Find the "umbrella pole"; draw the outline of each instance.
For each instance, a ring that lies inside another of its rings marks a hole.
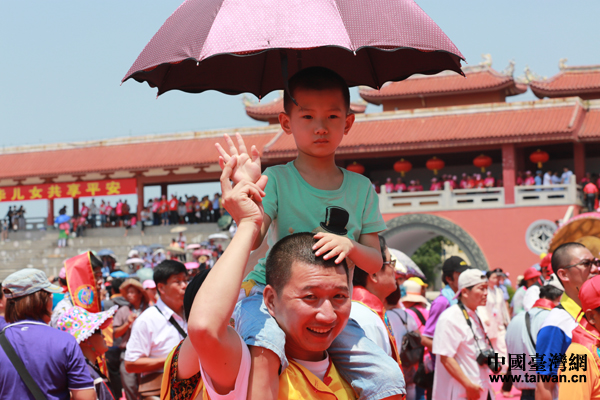
[[[283,81],[284,81],[284,90],[288,95],[296,106],[298,106],[298,104],[294,97],[292,95],[289,88],[288,63],[288,59],[287,52],[284,50],[280,50],[281,65]]]

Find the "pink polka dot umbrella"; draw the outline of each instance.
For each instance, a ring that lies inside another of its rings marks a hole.
[[[192,93],[215,90],[228,94],[251,93],[260,98],[274,90],[284,89],[288,78],[301,69],[313,66],[325,67],[333,70],[343,77],[350,86],[364,85],[379,89],[385,82],[402,80],[414,74],[433,74],[446,70],[461,73],[460,60],[464,58],[458,49],[430,17],[412,0],[187,0],[171,15],[142,51],[122,81],[132,78],[158,88],[158,95],[174,89]]]

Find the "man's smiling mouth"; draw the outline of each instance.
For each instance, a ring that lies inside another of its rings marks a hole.
[[[307,328],[310,331],[319,334],[325,334],[330,332],[333,328],[309,328],[311,327]]]

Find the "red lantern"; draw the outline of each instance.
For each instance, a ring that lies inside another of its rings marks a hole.
[[[537,163],[538,168],[542,168],[542,164],[548,161],[549,159],[549,154],[546,152],[539,149],[538,149],[530,155],[530,161],[534,163]]]
[[[346,167],[347,170],[353,172],[360,174],[363,174],[365,171],[365,167],[355,161],[354,162]]]
[[[412,168],[412,164],[408,161],[407,161],[402,158],[402,159],[396,162],[393,167],[396,172],[400,172],[402,177],[404,177],[406,172],[409,172]]]
[[[437,175],[438,170],[440,170],[445,167],[445,162],[442,160],[434,156],[433,158],[429,159],[426,163],[426,167],[430,170],[431,170]]]
[[[492,161],[491,157],[481,154],[473,160],[474,167],[475,166],[481,168],[482,173],[485,173],[485,168],[489,167],[492,163]]]

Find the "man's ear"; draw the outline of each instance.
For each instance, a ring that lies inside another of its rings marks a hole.
[[[567,276],[567,270],[563,268],[556,270],[556,274],[560,281],[569,281],[568,277]]]
[[[590,310],[586,310],[585,312],[585,316],[587,320],[590,324],[595,325],[596,321],[595,320],[595,313]]]
[[[274,288],[270,285],[268,285],[264,288],[263,293],[263,299],[269,313],[273,318],[275,315],[275,303],[277,299],[277,293]]]
[[[344,131],[344,135],[347,135],[349,131],[352,127],[355,120],[355,114],[351,112],[346,117]]]
[[[156,283],[156,288],[160,296],[163,297],[164,293],[164,288],[165,284],[163,283],[158,283],[157,285]]]
[[[282,128],[287,135],[292,134],[291,122],[291,118],[290,117],[287,113],[283,112],[281,112],[278,117],[281,128]]]

